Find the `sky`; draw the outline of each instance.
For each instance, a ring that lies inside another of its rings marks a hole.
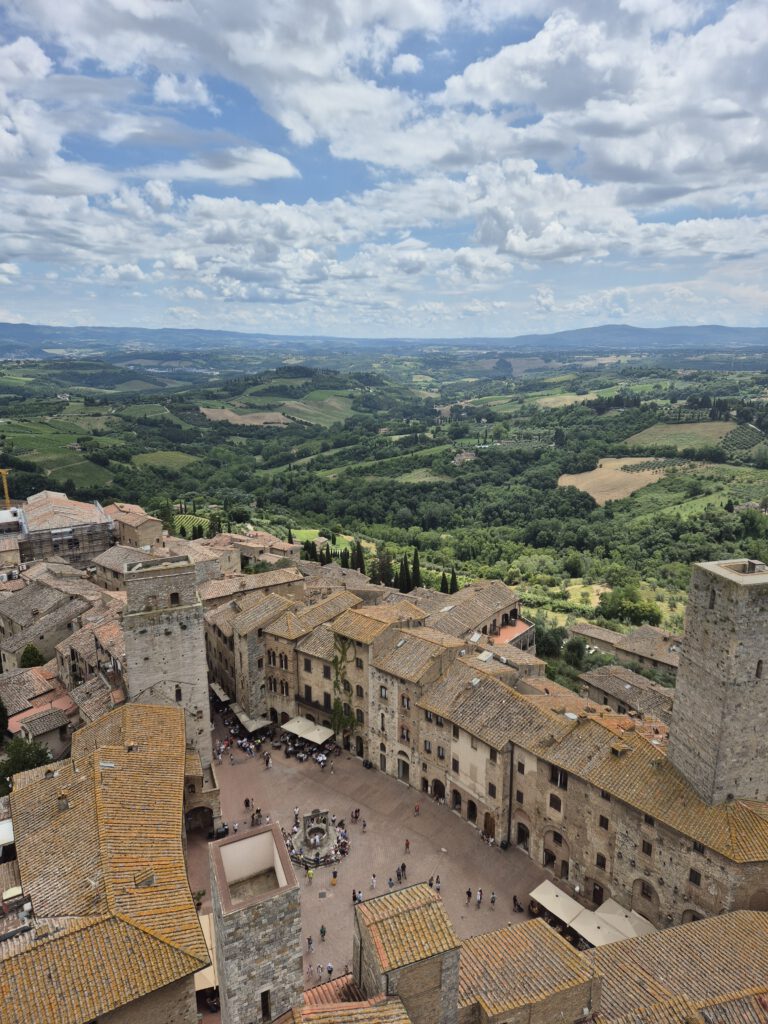
[[[423,337],[503,336],[625,322],[643,326],[708,323],[768,325],[768,2],[764,0],[572,0],[564,5],[542,0],[0,0],[0,320],[60,324],[198,327],[286,334]]]

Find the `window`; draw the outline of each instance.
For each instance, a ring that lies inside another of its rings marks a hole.
[[[433,715],[431,711],[425,710],[425,720],[429,722],[433,722]]]
[[[355,665],[358,670],[362,670],[363,668],[363,661],[361,658],[357,657],[355,659]]]
[[[602,870],[606,869],[606,856],[599,852],[596,856],[596,867]]]
[[[328,665],[323,665],[323,677],[326,681],[331,679],[331,667]]]
[[[304,672],[309,673],[312,671],[311,659],[305,657],[303,660],[303,668]]]
[[[458,740],[460,736],[460,729],[455,723],[452,727],[452,732],[453,738]]]
[[[271,1020],[270,991],[264,991],[260,993],[261,1003],[262,1020],[266,1022]]]
[[[383,733],[385,730],[385,717],[384,713],[381,713],[380,718],[380,728]]]
[[[553,841],[555,845],[562,846],[563,842],[563,836],[558,832],[553,832],[552,837]]]
[[[488,783],[488,795],[492,798],[496,798],[496,785],[492,783]]]
[[[705,852],[705,848],[703,844],[698,841],[693,841],[693,851],[702,854]]]
[[[604,790],[601,790],[600,793],[601,798],[608,802],[610,802],[611,798],[611,794]]]
[[[452,758],[452,771],[458,774],[460,770],[460,764],[458,758]]]
[[[650,814],[644,814],[644,823],[649,826],[655,826],[655,820]]]
[[[709,609],[711,610],[715,608],[716,597],[715,590],[711,588],[709,598]]]
[[[560,798],[554,794],[550,794],[549,799],[549,804],[550,808],[560,813],[562,804]]]
[[[401,703],[404,710],[410,710],[410,698],[404,695],[401,698]]]
[[[359,724],[364,724],[364,714],[362,710],[356,709],[355,716],[356,714],[356,719]]]
[[[343,703],[342,706],[343,712],[345,716],[349,716],[351,713],[351,709],[349,704],[347,703]]]
[[[642,845],[642,851],[645,856],[651,856],[653,851],[653,844],[647,840],[643,840]]]
[[[171,606],[178,606],[180,603],[180,596],[178,592],[170,592],[170,602]]]
[[[435,715],[435,723],[438,727],[442,727],[444,725],[444,721],[442,717],[439,715]]]
[[[437,754],[438,758],[442,760],[445,759],[445,750],[443,746],[438,745],[437,750]]]
[[[380,698],[384,700],[388,699],[388,691],[386,686],[382,685],[380,688]]]
[[[263,670],[264,664],[264,660],[263,658],[259,658],[257,664],[257,666],[259,670]]]
[[[494,748],[490,748],[489,752],[489,756],[491,763],[497,763],[498,751]]]
[[[692,868],[689,872],[689,880],[693,885],[697,886],[701,886],[701,873],[697,870]]]
[[[276,655],[273,650],[269,650],[267,653],[268,664],[273,667],[276,666]]]
[[[757,663],[756,668],[756,678],[761,678],[763,669],[763,662],[761,658]]]
[[[599,826],[603,829],[608,830],[609,826],[609,821],[607,817],[601,815],[599,818]]]
[[[329,693],[325,692],[323,694],[323,705],[325,710],[331,710],[331,697]]]
[[[425,739],[424,742],[424,749],[426,753],[430,753],[432,752],[432,748],[431,741]]]
[[[408,727],[402,726],[400,735],[401,741],[408,742],[410,739],[410,733]]]
[[[517,790],[515,796],[516,802],[522,805],[524,802],[524,796],[522,790]]]
[[[471,747],[474,751],[475,750],[477,749],[477,741],[475,737],[474,736],[470,736],[470,741]]]
[[[182,700],[182,690],[180,685],[176,685],[175,690],[175,701],[179,704]]]
[[[648,901],[652,900],[654,894],[652,886],[646,881],[642,881],[640,887],[641,897]]]
[[[305,699],[308,703],[312,701],[312,689],[310,685],[305,685],[304,689],[304,693]]]
[[[289,696],[289,687],[287,681],[283,680],[280,684],[280,691],[282,696]]]
[[[550,783],[563,790],[567,790],[568,776],[565,771],[551,764],[550,769]]]
[[[282,669],[288,669],[288,658],[286,654],[280,652],[279,659],[279,664]]]
[[[364,691],[362,686],[358,685],[356,687],[356,694],[357,698],[362,699],[364,698]]]
[[[517,770],[518,774],[525,775],[525,763],[522,761],[517,761]]]

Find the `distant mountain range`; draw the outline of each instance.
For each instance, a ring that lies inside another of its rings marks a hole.
[[[140,353],[144,352],[218,350],[224,348],[245,351],[256,349],[268,350],[287,347],[308,352],[319,348],[352,349],[364,346],[376,350],[397,350],[407,347],[429,348],[435,346],[539,351],[543,348],[553,351],[575,350],[612,350],[657,351],[667,349],[738,350],[768,347],[768,327],[750,328],[713,325],[648,328],[611,324],[545,334],[528,334],[508,337],[422,338],[347,338],[318,335],[301,336],[190,329],[151,329],[127,327],[64,327],[44,325],[0,323],[0,358],[33,358]]]

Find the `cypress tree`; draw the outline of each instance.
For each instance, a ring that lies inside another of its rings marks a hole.
[[[365,573],[366,569],[365,562],[365,556],[361,541],[357,540],[356,544],[357,564],[356,568],[362,573]]]
[[[403,593],[407,593],[411,591],[412,587],[412,582],[407,553],[404,553],[402,557],[400,571],[400,591]]]
[[[344,568],[350,568],[350,552],[348,548],[344,548],[341,552],[340,561],[340,565]]]
[[[293,536],[291,528],[289,526],[288,531],[287,542],[290,544],[294,543],[293,542]]]
[[[443,571],[441,576],[440,587],[440,592],[445,594],[449,594],[449,583],[445,571]]]
[[[450,580],[449,593],[452,594],[456,593],[459,589],[458,583],[455,570],[453,566]]]
[[[422,581],[418,548],[414,548],[411,577],[412,579],[412,588],[422,587]]]

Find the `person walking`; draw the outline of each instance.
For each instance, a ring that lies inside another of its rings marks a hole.
[[[357,893],[357,900],[358,904],[363,902],[363,895],[362,890],[358,890]]]
[[[438,874],[435,879],[435,890],[438,895],[440,894],[441,890],[441,882],[440,877]]]
[[[482,888],[478,888],[476,896],[476,908],[479,910],[481,906],[483,897],[483,892]]]
[[[407,880],[407,876],[406,865],[404,861],[401,865],[401,871],[402,877],[404,881]]]
[[[419,816],[420,814],[420,804],[416,803],[414,807],[414,816]]]
[[[308,936],[307,939],[308,952],[310,955],[313,951],[313,940],[312,936]]]
[[[402,871],[400,867],[398,866],[396,870],[396,875],[397,883],[401,885],[402,879]]]
[[[390,876],[388,879],[388,887],[391,892],[394,887],[394,883],[395,885],[393,878]]]
[[[405,853],[407,856],[410,852],[410,841],[407,837],[405,840]]]
[[[322,980],[323,967],[320,962],[317,966],[317,983],[319,984]]]
[[[309,962],[307,967],[307,971],[306,975],[308,979],[311,979],[313,975],[313,968],[311,962]]]
[[[357,891],[353,886],[353,907],[357,902]]]
[[[494,892],[493,890],[490,897],[490,901],[491,909],[495,911],[496,897],[495,890]]]
[[[429,887],[432,888],[434,885],[434,876],[430,876],[428,882]]]
[[[375,890],[376,888],[376,875],[374,872],[371,876],[370,886],[371,890]]]
[[[324,924],[321,924],[320,931],[320,937],[322,942],[325,942],[327,932],[326,928]]]
[[[332,977],[334,969],[332,963],[328,962],[326,969],[329,982],[332,978]]]
[[[314,870],[313,868],[309,868],[308,867],[306,876],[309,884],[311,885],[313,880],[314,874]]]
[[[363,819],[362,824],[362,832],[366,834],[367,828],[367,823],[365,819]]]
[[[465,894],[466,896],[466,904],[464,905],[469,905],[470,902],[472,897],[472,891],[470,887],[468,887]]]

